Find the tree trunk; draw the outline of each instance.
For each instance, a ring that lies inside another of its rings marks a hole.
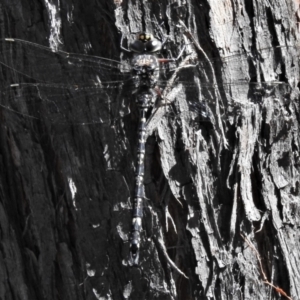
[[[165,107],[159,107],[148,126],[147,133],[145,184],[147,200],[144,205],[143,227],[139,265],[134,267],[128,262],[135,169],[138,119],[133,113],[114,126],[72,126],[59,133],[52,124],[35,122],[4,108],[1,99],[0,120],[1,186],[0,219],[1,239],[0,262],[0,299],[54,300],[115,299],[300,299],[299,244],[300,207],[299,116],[299,47],[299,3],[291,1],[199,1],[188,0],[175,3],[171,1],[109,0],[83,2],[66,0],[60,1],[15,0],[1,2],[1,36],[22,39],[65,51],[105,57],[126,62],[131,55],[121,51],[120,42],[123,35],[123,46],[127,47],[139,31],[146,31],[161,39],[163,31],[168,37],[163,53],[164,57],[176,57],[184,44],[185,50],[177,65],[188,56],[192,65],[203,60],[205,67],[186,68],[176,74],[182,79],[197,83],[201,86],[217,83],[203,98],[210,106],[211,123],[187,122],[183,115],[170,120],[165,114]],[[12,69],[6,66],[17,53],[1,51],[1,65],[2,99],[7,85],[21,82],[25,78],[18,72],[19,64]],[[189,90],[179,86],[174,98],[180,111],[184,101],[189,99]],[[51,66],[45,63],[45,79],[49,74]],[[18,57],[20,64],[27,63],[27,57]],[[36,67],[32,64],[32,75]]]

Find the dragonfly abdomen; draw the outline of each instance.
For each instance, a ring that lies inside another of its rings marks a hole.
[[[150,89],[149,91],[138,94],[136,100],[139,107],[139,116],[138,137],[137,152],[136,175],[136,184],[135,188],[132,221],[131,246],[130,244],[131,260],[132,265],[138,265],[139,256],[140,240],[141,240],[140,235],[142,228],[143,204],[143,200],[145,199],[144,180],[144,172],[145,168],[144,161],[145,154],[146,132],[146,114],[150,107],[151,109],[152,103],[153,94]]]

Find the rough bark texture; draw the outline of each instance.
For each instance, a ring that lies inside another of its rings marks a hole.
[[[10,37],[23,39],[73,52],[90,54],[117,59],[123,58],[120,48],[120,31],[127,38],[134,39],[134,34],[145,29],[157,36],[159,32],[153,20],[157,19],[169,36],[168,50],[164,53],[175,57],[183,43],[200,57],[201,52],[182,27],[176,27],[179,23],[174,7],[181,6],[182,20],[209,58],[248,53],[248,60],[220,65],[216,72],[222,73],[223,82],[235,82],[249,77],[250,65],[261,69],[260,81],[280,80],[289,83],[289,87],[265,88],[258,99],[239,86],[232,86],[230,96],[221,93],[219,103],[223,107],[214,110],[216,122],[213,128],[203,124],[196,128],[175,120],[171,123],[158,112],[148,131],[145,184],[148,200],[145,205],[140,267],[129,267],[128,261],[134,173],[137,120],[135,116],[125,118],[123,125],[104,129],[95,127],[73,128],[59,134],[46,126],[28,125],[26,118],[1,111],[0,151],[1,155],[0,226],[1,237],[0,258],[0,299],[54,300],[111,299],[244,299],[300,299],[299,242],[300,206],[299,117],[299,49],[283,47],[275,67],[273,54],[256,63],[250,54],[255,49],[262,49],[273,46],[296,46],[299,38],[299,3],[295,1],[261,1],[189,0],[169,6],[170,1],[112,0],[85,1],[67,0],[49,2],[32,0],[15,0],[1,2],[1,38]],[[1,81],[5,84],[19,81],[18,75],[2,66]],[[230,102],[240,103],[230,113]]]

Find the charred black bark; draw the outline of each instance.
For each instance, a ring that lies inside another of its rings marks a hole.
[[[210,122],[202,122],[200,117],[190,120],[183,113],[191,95],[187,86],[174,85],[163,98],[174,103],[159,107],[147,128],[145,180],[146,197],[141,237],[140,266],[132,267],[128,264],[135,171],[138,117],[134,104],[130,104],[132,114],[107,126],[75,126],[58,129],[46,120],[37,121],[0,107],[0,185],[0,229],[1,237],[0,260],[0,299],[79,299],[298,299],[300,292],[299,255],[300,194],[299,129],[299,4],[295,1],[258,1],[189,1],[174,3],[170,1],[103,1],[84,3],[64,1],[53,2],[24,1],[2,2],[0,14],[1,38],[19,38],[65,51],[99,56],[124,61],[130,58],[129,54],[121,52],[120,43],[122,35],[125,48],[139,31],[148,31],[160,39],[163,33],[169,37],[162,55],[175,58],[184,44],[185,51],[176,74],[179,79],[199,84],[199,90],[208,91],[201,96],[209,105]],[[16,53],[5,53],[1,48],[1,105],[7,95],[5,88],[11,83],[30,82],[29,78],[6,66]],[[187,68],[187,64],[196,64],[202,60],[203,65]],[[49,66],[45,71],[45,79],[53,69]],[[27,64],[25,56],[17,59],[22,64]],[[204,89],[216,81],[216,88]],[[95,80],[86,75],[81,81]],[[167,117],[176,111],[176,118]],[[196,116],[202,110],[195,107]]]

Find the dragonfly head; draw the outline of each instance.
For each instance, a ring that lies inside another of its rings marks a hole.
[[[154,38],[152,34],[145,33],[142,33],[138,34],[136,39],[135,41],[131,43],[129,47],[131,51],[138,53],[153,53],[161,50],[162,46],[162,43],[158,40]]]

